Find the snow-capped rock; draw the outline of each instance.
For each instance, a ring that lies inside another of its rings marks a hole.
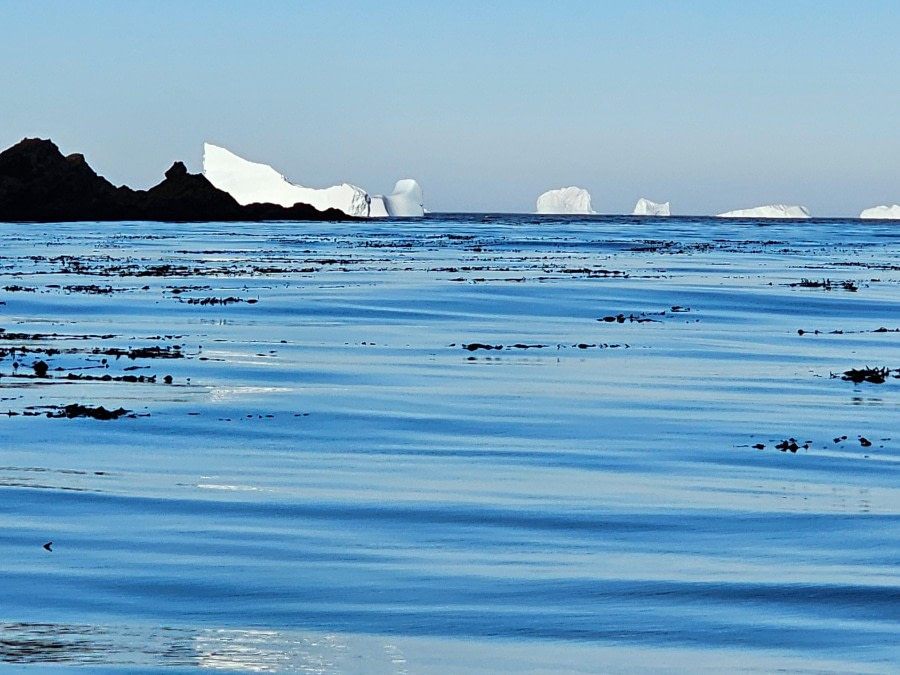
[[[865,209],[860,213],[859,218],[864,219],[883,219],[900,220],[900,205],[895,204],[889,206],[885,205],[877,206]]]
[[[369,213],[369,201],[367,193],[359,187],[346,183],[322,189],[310,188],[292,183],[270,166],[246,160],[221,147],[204,143],[203,173],[214,186],[232,195],[240,204],[267,203],[290,206],[299,202],[309,204],[320,210],[335,208],[351,216],[367,217]]]
[[[591,195],[587,190],[572,186],[547,191],[539,196],[536,203],[536,213],[541,214],[581,214],[586,215],[595,214],[591,206]]]
[[[728,218],[764,218],[803,219],[810,218],[810,214],[807,208],[803,206],[777,204],[775,205],[768,205],[745,209],[735,210],[717,214],[717,217]]]
[[[640,198],[635,205],[632,215],[639,216],[670,216],[670,206],[669,202],[661,203],[654,202],[645,198]]]

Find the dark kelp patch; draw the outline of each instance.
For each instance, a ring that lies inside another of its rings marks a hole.
[[[840,281],[832,280],[827,278],[822,280],[814,280],[803,278],[798,282],[792,282],[785,285],[789,287],[816,288],[828,291],[840,289],[850,292],[857,292],[860,286],[860,282],[849,280]]]
[[[784,453],[791,453],[796,454],[800,450],[808,450],[816,444],[823,449],[830,447],[828,443],[818,443],[812,440],[805,440],[801,441],[794,437],[790,437],[785,439],[768,439],[773,448]],[[859,434],[856,439],[860,447],[865,448],[873,447],[874,442],[866,437]],[[762,451],[767,448],[767,444],[760,442],[752,444],[739,445],[733,446],[740,448],[750,448]],[[831,438],[833,444],[838,445],[848,442],[851,442],[847,434]],[[891,438],[881,438],[879,448],[884,449],[883,443],[891,440]]]
[[[219,305],[225,306],[231,304],[240,303],[255,304],[259,301],[254,298],[241,298],[229,296],[224,298],[212,297],[196,298],[192,297],[186,298],[177,298],[180,302],[192,305],[206,306],[210,305],[214,306]]]
[[[630,348],[629,344],[593,343],[588,343],[582,342],[571,344],[558,343],[554,345],[547,344],[523,343],[517,343],[505,345],[475,342],[473,343],[464,343],[460,345],[462,349],[472,352],[481,350],[488,351],[543,349],[554,347],[558,350],[566,349],[570,348],[583,350],[588,349],[601,349]],[[451,343],[449,347],[456,347],[458,343]]]
[[[900,368],[894,369],[890,369],[886,367],[876,368],[865,367],[861,369],[852,369],[845,371],[841,374],[830,373],[832,379],[840,377],[844,381],[849,381],[858,384],[865,382],[876,384],[884,384],[888,378],[900,379]]]
[[[881,327],[871,330],[843,330],[839,329],[827,331],[816,329],[814,330],[798,329],[797,333],[801,336],[809,334],[810,335],[835,335],[881,333],[900,333],[900,328],[892,328]]]
[[[626,314],[622,313],[607,315],[597,319],[598,322],[613,323],[658,323],[674,314],[680,314],[689,313],[693,310],[689,307],[678,305],[673,305],[668,310],[664,310],[657,312],[643,312]]]
[[[21,413],[10,411],[1,414],[11,417],[20,415],[28,417],[42,416],[53,419],[89,418],[104,421],[114,420],[122,418],[134,418],[138,416],[133,411],[122,408],[108,409],[101,405],[95,407],[79,403],[50,406],[28,407]]]
[[[181,345],[161,346],[153,346],[134,348],[94,348],[90,353],[94,355],[112,356],[117,359],[124,357],[132,360],[152,358],[161,359],[177,359],[186,358]]]
[[[62,340],[84,340],[99,339],[103,340],[118,337],[114,334],[95,335],[89,334],[76,335],[52,333],[32,333],[10,332],[3,328],[0,328],[0,340],[11,341],[39,341]]]

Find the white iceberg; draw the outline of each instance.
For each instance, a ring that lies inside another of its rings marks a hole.
[[[571,186],[563,188],[546,191],[538,197],[536,204],[536,213],[541,214],[577,214],[586,215],[595,214],[591,206],[591,195],[587,190],[577,187]]]
[[[859,218],[862,219],[881,219],[900,220],[900,205],[895,204],[889,206],[885,205],[877,206],[865,209],[860,213]]]
[[[391,194],[386,196],[378,195],[372,196],[370,200],[369,217],[424,217],[424,202],[422,190],[418,183],[413,179],[400,179],[395,185],[394,190]]]
[[[204,143],[203,173],[215,187],[229,193],[242,205],[254,203],[270,203],[288,207],[301,201],[323,211],[329,208],[336,208],[351,216],[368,217],[369,201],[367,193],[360,188],[346,183],[322,189],[304,187],[292,183],[270,166],[246,160],[221,147]]]
[[[387,210],[386,198],[380,195],[370,196],[368,218],[386,218],[390,216]]]
[[[763,218],[802,219],[811,218],[810,213],[807,208],[803,206],[778,204],[761,206],[752,208],[735,210],[717,214],[717,217],[726,218]]]
[[[411,179],[398,180],[392,195],[372,197],[362,188],[346,183],[321,189],[306,187],[292,183],[270,166],[244,159],[224,148],[204,142],[203,174],[217,188],[229,193],[242,205],[254,203],[270,203],[288,207],[300,202],[311,205],[320,211],[335,208],[351,216],[364,217],[411,216],[424,216],[422,192],[417,182]]]
[[[670,216],[670,205],[668,201],[664,203],[657,203],[645,198],[640,198],[635,205],[632,215],[639,216]]]

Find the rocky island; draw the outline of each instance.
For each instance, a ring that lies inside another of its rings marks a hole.
[[[307,220],[352,220],[350,216],[335,208],[321,211],[303,202],[287,206],[266,203],[239,204],[230,194],[213,186],[204,175],[189,173],[182,162],[175,162],[165,174],[164,180],[148,190],[135,190],[126,186],[115,186],[92,169],[81,154],[64,155],[50,139],[25,139],[0,154],[0,222],[15,222],[122,221],[126,220],[203,222],[220,221]]]

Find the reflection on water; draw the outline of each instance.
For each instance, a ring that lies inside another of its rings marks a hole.
[[[299,635],[289,639],[275,631],[233,630],[218,629],[199,632],[194,638],[194,646],[198,665],[208,668],[252,672],[297,672],[320,673],[337,672],[348,654],[348,647],[336,634],[326,634],[313,636]]]
[[[103,478],[110,474],[103,471],[91,471],[45,467],[32,467],[0,466],[0,487],[30,488],[37,489],[62,490],[78,492],[103,492],[99,485]]]
[[[883,399],[874,397],[865,397],[855,396],[851,398],[852,405],[857,406],[880,406],[884,404]]]
[[[104,632],[89,626],[71,626],[50,624],[0,623],[0,660],[10,663],[28,664],[33,663],[67,663],[88,664],[98,662],[102,656],[110,651],[110,643],[105,640]]]
[[[0,623],[0,662],[14,664],[55,664],[86,666],[101,664],[128,667],[198,668],[236,672],[257,673],[291,672],[298,673],[334,673],[361,672],[406,674],[406,660],[401,649],[390,641],[328,633],[288,633],[270,630],[153,628],[27,623]]]

